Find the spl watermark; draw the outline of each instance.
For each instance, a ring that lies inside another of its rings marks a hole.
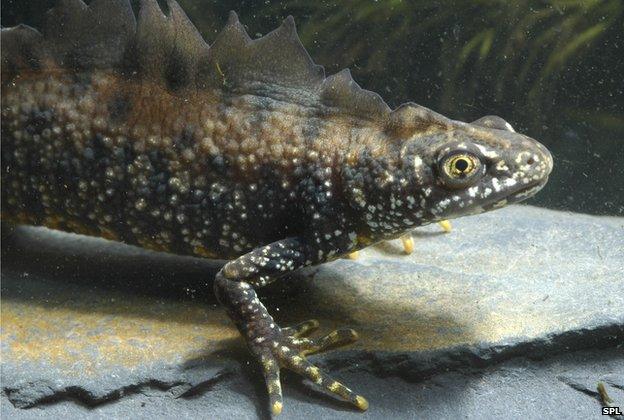
[[[622,416],[622,410],[617,406],[612,405],[613,401],[608,394],[605,386],[603,382],[598,382],[597,386],[597,390],[601,401],[603,405],[601,412],[602,415],[609,416]]]
[[[606,406],[608,407],[602,407],[602,415],[613,416],[621,416],[623,415],[621,410],[620,407],[610,406]]]

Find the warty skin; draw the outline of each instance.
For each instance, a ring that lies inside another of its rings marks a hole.
[[[48,40],[30,28],[20,27],[2,30],[2,220],[97,236],[160,251],[230,260],[215,277],[215,292],[264,370],[272,413],[282,412],[280,368],[290,369],[363,410],[369,406],[365,399],[313,366],[304,355],[354,341],[358,334],[345,328],[315,339],[305,336],[319,324],[311,320],[294,327],[280,328],[259,300],[254,290],[302,267],[320,264],[426,224],[490,210],[533,196],[545,184],[552,169],[552,156],[539,142],[517,132],[501,118],[488,115],[470,124],[452,120],[411,102],[391,111],[376,94],[361,90],[346,71],[327,77],[310,59],[297,38],[292,19],[261,39],[251,41],[234,14],[210,50],[175,2],[169,2],[169,15],[164,15],[154,0],[143,1],[137,24],[126,1],[96,0],[88,6],[77,0],[69,0],[56,8],[47,26]],[[65,27],[68,34],[59,29],[59,21],[74,23]],[[70,32],[81,23],[86,29]]]

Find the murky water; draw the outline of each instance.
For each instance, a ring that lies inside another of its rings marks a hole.
[[[572,211],[618,215],[624,214],[624,61],[624,4],[620,0],[588,1],[483,1],[441,0],[424,2],[355,0],[347,3],[327,1],[213,1],[181,0],[181,4],[209,43],[223,25],[229,10],[236,10],[251,36],[258,37],[277,27],[285,16],[294,15],[302,41],[316,62],[325,66],[329,74],[348,67],[362,87],[379,92],[392,107],[406,101],[414,101],[456,119],[470,121],[488,114],[500,115],[520,131],[543,142],[555,156],[555,168],[548,186],[528,203]],[[51,0],[21,2],[2,0],[2,26],[10,26],[18,22],[40,25],[42,13],[55,3]]]
[[[310,275],[299,270],[288,282],[282,279],[259,291],[259,297],[282,328],[316,316],[326,328],[355,326],[363,337],[352,349],[366,354],[361,365],[348,359],[328,364],[341,377],[363,373],[375,379],[354,379],[355,385],[368,391],[374,402],[395,398],[398,403],[372,405],[369,414],[375,418],[393,418],[408,412],[419,413],[423,389],[447,397],[462,398],[461,392],[441,392],[439,383],[426,387],[413,380],[438,369],[433,351],[449,351],[439,366],[450,361],[464,364],[452,350],[468,344],[471,376],[479,349],[483,346],[486,362],[507,345],[540,350],[541,342],[556,343],[563,331],[565,351],[576,350],[568,335],[578,334],[585,347],[587,331],[594,331],[596,347],[613,345],[621,329],[622,218],[598,218],[573,213],[624,216],[624,2],[620,0],[474,0],[228,1],[178,0],[208,43],[212,43],[233,9],[254,39],[276,29],[288,15],[294,16],[300,38],[314,60],[332,74],[349,67],[360,86],[379,93],[392,108],[411,100],[454,119],[470,122],[486,115],[500,115],[518,131],[542,142],[552,153],[555,165],[548,185],[527,204],[565,210],[571,215],[534,208],[510,207],[495,213],[456,222],[457,231],[447,237],[435,224],[397,242],[384,242],[361,253],[359,261],[337,260]],[[185,412],[196,418],[212,412],[265,413],[267,407],[261,374],[214,294],[212,281],[222,262],[146,252],[112,242],[30,228],[3,233],[2,269],[3,365],[6,394],[15,407],[4,405],[3,410],[42,404],[50,411],[68,399],[102,411],[115,406],[114,399],[155,396],[144,408],[158,414]],[[59,0],[1,0],[3,27],[24,23],[41,29],[45,12]],[[310,390],[287,394],[290,412],[344,414],[331,403],[317,405]],[[375,359],[370,373],[364,365],[376,352],[416,355],[416,373],[402,372],[410,359],[398,357],[398,365]],[[405,375],[406,392],[395,394],[384,388],[393,375]],[[422,362],[420,352],[433,360],[434,370]],[[231,375],[244,385],[222,385]],[[471,405],[482,418],[482,401]],[[526,390],[523,364],[519,389]],[[490,392],[474,393],[490,402]],[[505,388],[512,375],[505,371]]]

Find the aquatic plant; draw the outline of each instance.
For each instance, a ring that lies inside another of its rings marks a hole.
[[[314,57],[331,72],[350,66],[356,79],[368,88],[379,92],[393,105],[412,99],[458,118],[469,118],[487,111],[500,113],[529,125],[541,126],[553,117],[587,121],[609,130],[624,129],[624,115],[614,98],[624,95],[624,60],[619,59],[624,53],[624,3],[620,0],[434,0],[351,0],[338,2],[297,0],[269,1],[250,0],[224,1],[179,0],[181,4],[208,40],[221,28],[229,10],[237,10],[252,36],[259,36],[274,27],[288,14],[296,16],[301,38]],[[20,22],[37,16],[36,9],[46,10],[54,0],[34,0],[26,3],[10,2],[4,8],[3,24],[17,12]]]
[[[472,113],[470,108],[506,108],[515,115],[530,114],[530,120],[541,123],[550,111],[560,114],[562,109],[551,104],[564,101],[566,117],[578,118],[579,114],[588,114],[597,123],[613,128],[624,127],[624,117],[613,110],[594,111],[596,96],[613,94],[613,85],[617,83],[600,72],[600,61],[617,59],[607,56],[601,41],[609,37],[622,37],[624,26],[624,2],[617,0],[523,0],[511,2],[504,0],[482,0],[472,1],[442,0],[386,1],[354,0],[336,3],[293,0],[266,7],[307,17],[300,29],[303,42],[315,50],[320,61],[332,64],[341,57],[335,68],[356,63],[355,74],[375,89],[386,91],[391,103],[410,98],[429,103],[444,112],[458,112],[458,103],[466,107],[457,117]],[[585,80],[591,76],[595,81],[591,92],[579,92],[577,82]]]

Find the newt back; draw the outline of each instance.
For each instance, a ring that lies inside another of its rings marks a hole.
[[[346,70],[325,78],[323,68],[314,64],[297,38],[292,17],[263,38],[251,40],[234,14],[209,48],[174,0],[169,0],[169,14],[163,14],[155,0],[142,0],[137,22],[126,0],[95,0],[88,7],[80,0],[63,0],[51,11],[41,33],[24,26],[2,30],[2,219],[110,238],[153,249],[230,260],[214,277],[215,292],[261,365],[273,414],[282,411],[280,368],[289,368],[331,393],[365,411],[368,401],[310,363],[304,355],[354,341],[358,334],[346,328],[316,339],[303,336],[319,325],[312,320],[290,328],[280,328],[253,291],[299,268],[326,262],[376,242],[405,234],[416,226],[494,209],[530,197],[543,187],[553,166],[551,154],[534,139],[516,132],[504,119],[490,115],[469,123],[452,120],[410,102],[392,111],[377,94],[361,89]]]
[[[137,22],[129,5],[125,0],[97,0],[87,6],[79,0],[65,0],[49,12],[42,33],[24,25],[2,30],[2,177],[3,219],[108,238],[157,250],[222,258],[236,257],[258,245],[310,229],[306,220],[320,217],[310,201],[342,198],[340,176],[345,160],[355,162],[364,150],[375,156],[390,155],[389,146],[423,126],[448,124],[448,119],[411,103],[393,112],[377,94],[361,89],[346,70],[326,78],[322,67],[314,64],[298,39],[291,16],[278,29],[257,40],[251,40],[233,12],[224,28],[209,48],[176,2],[169,2],[169,14],[164,14],[154,0],[142,1]],[[336,203],[346,212],[348,204]]]
[[[389,111],[379,96],[359,88],[346,72],[326,79],[322,67],[313,64],[297,37],[292,18],[287,19],[281,27],[261,39],[251,41],[234,13],[210,49],[176,3],[169,2],[169,14],[163,14],[155,1],[143,1],[136,21],[127,1],[96,0],[87,6],[79,0],[64,1],[49,12],[42,33],[23,25],[2,31],[2,117],[3,219],[109,238],[158,250],[214,257],[231,257],[292,232],[301,232],[303,215],[298,199],[301,177],[334,164],[336,143],[349,128],[369,125],[370,116]],[[344,126],[340,120],[352,120],[357,113],[365,120]],[[359,106],[349,108],[348,99]]]

